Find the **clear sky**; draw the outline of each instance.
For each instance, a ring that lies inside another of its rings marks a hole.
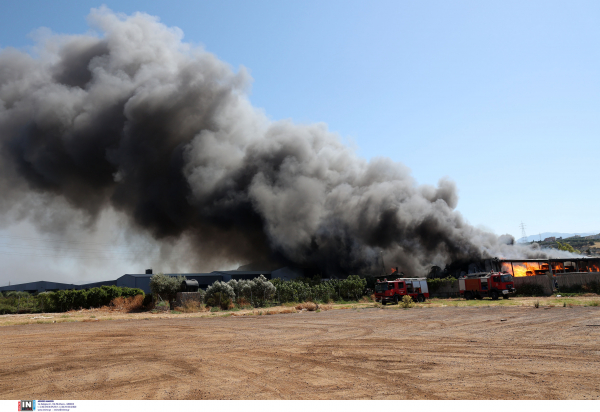
[[[599,148],[600,143],[600,2],[596,1],[329,1],[117,1],[104,2],[112,10],[129,14],[139,11],[158,16],[165,25],[179,27],[185,34],[184,41],[200,45],[235,67],[246,66],[254,80],[250,100],[273,120],[288,119],[301,123],[323,122],[366,159],[384,155],[409,166],[418,183],[434,184],[445,175],[457,183],[460,197],[458,209],[471,224],[485,227],[499,235],[508,233],[520,238],[519,224],[524,221],[528,235],[544,232],[600,232]],[[89,28],[85,19],[91,8],[103,3],[80,0],[44,2],[35,1],[3,2],[0,6],[0,48],[13,47],[25,50],[34,44],[30,33],[43,26],[57,33],[85,33]]]

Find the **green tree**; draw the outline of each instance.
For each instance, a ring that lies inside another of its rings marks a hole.
[[[156,296],[161,298],[161,299],[170,301],[174,299],[176,295],[180,290],[182,282],[186,280],[185,276],[177,276],[177,277],[165,275],[161,273],[153,275],[150,279],[150,288],[152,293]]]
[[[266,301],[270,300],[276,294],[276,288],[273,283],[269,282],[263,275],[261,275],[253,279],[249,282],[251,293],[252,302],[256,307],[261,307],[265,305]]]
[[[206,293],[204,297],[206,304],[212,307],[220,306],[223,309],[227,309],[230,303],[234,300],[236,296],[234,290],[232,286],[225,282],[220,281],[216,281],[206,289]]]
[[[576,249],[575,249],[568,243],[562,243],[557,241],[558,249],[559,250],[567,251],[572,253],[579,254],[580,254],[580,251]]]

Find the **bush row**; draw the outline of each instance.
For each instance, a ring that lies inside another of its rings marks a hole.
[[[429,293],[435,293],[444,285],[450,284],[452,286],[456,285],[457,279],[453,277],[447,277],[445,278],[444,278],[427,279],[427,282]]]
[[[14,292],[5,292],[0,299],[0,314],[32,313],[41,312],[42,310],[36,297],[26,292]]]
[[[114,299],[120,297],[127,298],[139,295],[144,296],[144,292],[140,289],[112,286],[101,286],[103,287],[94,288],[87,290],[63,290],[52,292],[44,292],[34,295],[24,292],[14,292],[12,291],[3,293],[0,299],[0,314],[30,313],[47,312],[59,312],[82,308],[87,308],[106,306]]]
[[[276,288],[274,284],[266,279],[262,274],[258,277],[250,280],[239,280],[233,279],[227,282],[217,281],[207,288],[204,298],[206,304],[213,307],[218,306],[224,309],[231,307],[234,302],[241,305],[249,304],[256,307],[261,307],[266,305],[268,301],[272,301],[275,298]]]
[[[516,296],[545,296],[545,293],[543,287],[537,284],[523,284],[518,286],[517,289]]]
[[[559,287],[559,291],[563,293],[591,293],[600,294],[600,282],[596,281],[592,281],[588,283],[583,285],[576,285],[568,287],[565,286]]]
[[[204,300],[207,305],[214,307],[218,306],[224,309],[231,308],[234,302],[242,306],[247,304],[257,307],[261,307],[273,302],[281,303],[311,301],[324,302],[346,300],[358,300],[363,296],[366,284],[366,280],[356,275],[352,275],[343,280],[330,280],[326,281],[302,280],[284,281],[280,279],[268,280],[263,275],[251,280],[237,280],[233,279],[227,282],[217,281],[207,288]]]
[[[279,302],[297,302],[309,300],[323,302],[345,300],[358,300],[363,296],[367,281],[363,278],[356,275],[350,275],[347,279],[339,280],[330,280],[311,285],[311,284],[300,280],[290,281],[283,281],[277,278],[271,282],[276,286],[277,298]]]
[[[126,298],[138,295],[144,296],[144,291],[140,289],[105,285],[100,287],[87,290],[63,290],[52,292],[44,292],[37,295],[36,297],[44,312],[60,312],[81,308],[90,309],[108,305],[114,299],[120,297]]]

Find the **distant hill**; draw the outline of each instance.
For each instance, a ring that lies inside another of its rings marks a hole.
[[[557,238],[562,237],[563,239],[577,235],[584,237],[585,236],[595,235],[600,233],[600,231],[594,231],[596,232],[576,233],[566,233],[550,232],[546,232],[539,234],[529,236],[526,238],[521,238],[517,240],[517,243],[523,243],[535,241],[540,241],[540,235],[542,242],[546,238],[551,237],[555,237]]]

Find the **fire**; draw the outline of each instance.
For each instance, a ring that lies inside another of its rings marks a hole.
[[[513,273],[513,277],[520,277],[540,275],[544,274],[549,271],[549,265],[544,263],[534,262],[524,262],[520,263],[514,262],[512,263]],[[503,263],[502,268],[504,271],[506,263]],[[506,271],[510,273],[510,269]]]
[[[508,273],[513,274],[512,268],[510,262],[502,262],[501,267],[501,271],[504,273]]]
[[[501,267],[502,272],[511,274],[515,277],[520,277],[540,275],[544,275],[552,270],[552,274],[561,273],[566,273],[579,271],[582,272],[600,272],[600,263],[596,260],[591,262],[583,260],[568,260],[564,261],[558,261],[546,262],[542,261],[538,262],[516,262],[514,261],[502,262]]]

